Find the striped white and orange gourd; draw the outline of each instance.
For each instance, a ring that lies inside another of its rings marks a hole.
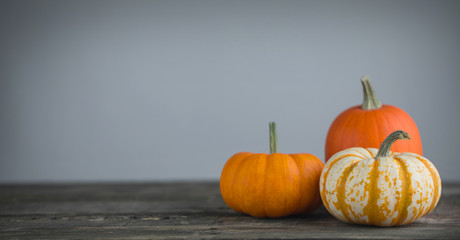
[[[379,149],[354,147],[336,153],[327,161],[320,178],[320,190],[322,201],[329,212],[339,220],[352,223],[381,226],[392,226],[408,224],[432,211],[438,203],[441,193],[441,180],[438,172],[434,165],[426,158],[413,153],[392,153],[389,149],[394,142],[399,139],[410,139],[407,133],[402,131],[395,131],[386,138]]]

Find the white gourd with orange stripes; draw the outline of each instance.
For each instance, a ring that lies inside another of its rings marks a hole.
[[[327,161],[320,178],[320,190],[322,201],[329,212],[338,219],[346,222],[380,226],[391,226],[408,224],[432,211],[438,203],[441,193],[441,180],[438,172],[434,165],[426,158],[413,153],[391,153],[389,150],[394,141],[401,139],[410,139],[406,132],[396,131],[386,138],[379,149],[354,147],[336,153]]]

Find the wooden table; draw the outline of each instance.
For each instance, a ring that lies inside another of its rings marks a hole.
[[[25,185],[0,185],[0,239],[199,239],[214,238],[237,239],[290,238],[289,239],[327,238],[354,239],[358,238],[389,239],[437,239],[441,238],[460,239],[460,184],[443,184],[442,197],[436,209],[428,215],[406,226],[390,228],[354,225],[341,222],[332,217],[323,207],[308,215],[275,219],[260,219],[237,213],[227,207],[221,198],[217,182],[175,182],[171,183],[71,184]]]

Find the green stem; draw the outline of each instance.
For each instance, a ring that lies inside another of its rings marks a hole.
[[[276,128],[276,123],[274,122],[269,122],[269,129],[270,147],[270,154],[274,153],[278,153],[278,144]]]
[[[402,140],[406,139],[410,140],[409,134],[405,132],[400,130],[397,130],[389,135],[383,142],[380,147],[378,152],[375,157],[375,159],[378,159],[382,157],[389,157],[390,148],[394,142],[401,139]]]
[[[361,81],[363,89],[364,100],[361,108],[365,110],[372,110],[380,108],[382,105],[381,103],[376,96],[375,92],[371,83],[368,76],[362,76]]]

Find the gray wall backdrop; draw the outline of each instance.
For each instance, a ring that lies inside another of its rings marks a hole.
[[[324,143],[329,125],[340,112],[362,102],[361,75],[370,75],[378,96],[383,103],[399,106],[414,118],[421,132],[425,155],[436,165],[444,181],[460,181],[459,135],[460,109],[460,1],[41,1],[14,1],[0,2],[0,182],[84,181],[217,180],[228,157],[239,151],[268,152],[268,121],[277,121],[280,151],[285,153],[310,152],[324,160]]]

